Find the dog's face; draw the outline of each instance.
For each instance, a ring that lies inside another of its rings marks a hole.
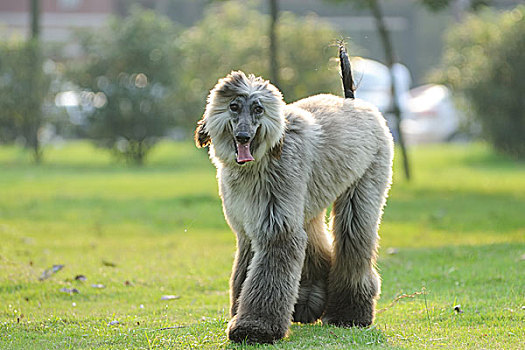
[[[253,75],[247,76],[241,71],[231,73],[226,77],[221,79],[211,91],[208,97],[208,102],[203,118],[199,121],[195,135],[196,145],[200,147],[212,146],[211,151],[213,156],[225,163],[236,163],[240,165],[260,159],[269,151],[279,146],[284,133],[284,119],[282,110],[284,106],[281,93],[267,81]]]

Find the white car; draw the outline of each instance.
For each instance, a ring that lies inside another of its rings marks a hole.
[[[401,128],[407,144],[414,144],[450,141],[457,134],[460,124],[461,113],[455,108],[452,100],[450,91],[445,85],[429,84],[420,86],[410,90],[406,108],[402,121]]]
[[[442,85],[424,85],[410,90],[411,80],[410,72],[406,66],[396,63],[393,68],[393,73],[395,78],[397,99],[402,116],[401,127],[406,144],[413,144],[429,142],[441,142],[450,140],[458,130],[460,115],[452,103],[450,90]],[[352,66],[355,83],[357,87],[356,92],[357,97],[373,104],[382,112],[393,135],[395,140],[398,140],[395,118],[391,111],[392,102],[391,83],[391,78],[388,67],[377,61],[361,58],[353,58]]]
[[[353,75],[356,87],[356,97],[371,103],[377,107],[385,117],[395,140],[398,140],[395,118],[391,111],[392,107],[391,76],[387,66],[374,60],[356,57],[352,61],[352,65]],[[393,68],[393,73],[395,78],[397,99],[402,116],[405,112],[406,108],[408,93],[411,83],[411,77],[408,68],[402,64],[396,63]]]

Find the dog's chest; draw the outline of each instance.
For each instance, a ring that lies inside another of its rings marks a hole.
[[[266,209],[271,201],[272,189],[269,182],[261,178],[261,174],[248,174],[231,173],[226,171],[219,174],[219,178],[221,197],[223,201],[224,212],[229,222],[237,226],[241,226],[246,231],[250,231],[248,227],[257,225],[258,221],[266,214]]]

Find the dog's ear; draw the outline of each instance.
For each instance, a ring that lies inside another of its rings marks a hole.
[[[284,135],[283,135],[276,145],[273,146],[270,150],[270,155],[274,157],[276,159],[280,159],[282,154],[282,151],[284,143]]]
[[[204,118],[197,122],[197,127],[195,131],[195,137],[194,135],[196,146],[199,148],[207,147],[211,143],[211,139],[209,134],[208,133],[205,129],[206,122]]]

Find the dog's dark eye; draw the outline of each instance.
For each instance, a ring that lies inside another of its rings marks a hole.
[[[236,103],[231,103],[229,107],[231,111],[236,112],[238,112],[240,108],[240,106]]]
[[[259,115],[263,113],[264,111],[263,107],[259,106],[255,106],[253,110],[255,114]]]

